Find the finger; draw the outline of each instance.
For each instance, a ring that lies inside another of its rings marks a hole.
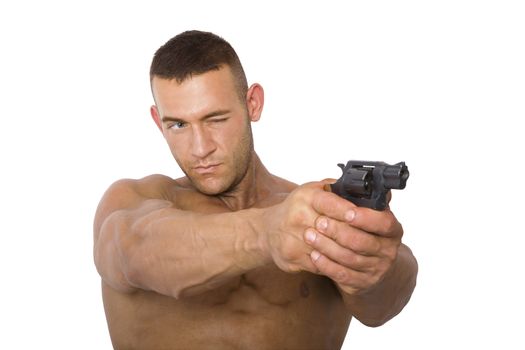
[[[313,263],[310,256],[312,249],[306,249],[297,255],[294,259],[289,260],[291,259],[274,258],[274,261],[279,268],[284,271],[288,273],[297,273],[303,271],[314,273],[318,273],[318,269]]]
[[[272,257],[279,267],[286,272],[292,272],[309,271],[307,272],[317,273],[317,269],[311,260],[310,256],[312,249],[312,247],[305,243],[301,236],[293,237],[284,240],[282,248],[275,253]]]
[[[362,207],[357,207],[353,209],[355,214],[352,220],[346,221],[351,225],[362,230],[382,236],[396,238],[401,238],[403,234],[402,226],[391,211],[387,209],[380,211]]]
[[[298,273],[304,271],[316,274],[320,273],[319,272],[317,268],[314,264],[311,259],[310,254],[305,254],[304,259],[295,263],[291,264],[285,265],[287,267],[282,270],[288,273]]]
[[[370,271],[380,260],[376,257],[365,256],[355,252],[350,249],[342,247],[339,244],[313,229],[310,228],[305,231],[305,241],[309,244],[316,250],[333,261],[339,264],[357,271],[361,271],[363,272]]]
[[[333,184],[337,182],[337,179],[329,178],[325,178],[320,182],[324,184],[323,189],[325,190],[323,191],[332,192],[331,188],[331,184]]]
[[[319,232],[337,243],[342,247],[350,249],[358,254],[368,256],[377,256],[381,248],[381,242],[377,236],[354,227],[344,222],[337,221],[324,216],[321,216],[316,219],[315,227]]]
[[[368,277],[366,273],[350,269],[336,263],[316,250],[313,250],[311,254],[311,258],[319,273],[328,277],[337,283],[358,289],[366,286],[366,282]]]
[[[352,203],[340,197],[333,193],[325,191],[316,193],[313,199],[312,206],[313,208],[318,214],[327,216],[340,221],[347,221],[353,219],[354,215],[354,211],[353,210],[356,206]]]

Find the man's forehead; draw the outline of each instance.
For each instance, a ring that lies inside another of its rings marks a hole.
[[[154,77],[152,80],[152,89],[155,101],[162,115],[170,114],[183,115],[187,113],[203,113],[210,109],[231,109],[231,104],[237,101],[236,91],[229,70],[225,69],[220,69],[193,76],[179,83],[176,79],[168,79],[160,77]]]

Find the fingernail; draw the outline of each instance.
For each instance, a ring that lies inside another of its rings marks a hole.
[[[317,225],[318,230],[324,232],[326,229],[328,225],[328,222],[326,218],[322,218],[318,220]]]
[[[306,238],[307,242],[311,243],[315,241],[316,237],[316,233],[310,230],[309,229],[306,233]]]
[[[318,251],[313,250],[310,255],[311,255],[311,257],[314,262],[318,260],[321,255]]]
[[[345,215],[345,219],[350,222],[351,221],[355,218],[355,211],[353,210],[348,210]]]

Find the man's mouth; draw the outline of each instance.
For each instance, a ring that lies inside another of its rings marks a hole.
[[[213,164],[206,164],[195,166],[194,169],[195,172],[201,175],[211,174],[211,173],[215,172],[220,165],[220,163],[215,163]]]

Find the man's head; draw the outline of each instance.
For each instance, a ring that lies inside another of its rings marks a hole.
[[[253,151],[253,141],[250,122],[259,120],[264,100],[262,87],[256,83],[248,89],[245,76],[238,58],[233,49],[226,41],[210,33],[192,31],[183,33],[170,40],[156,52],[150,71],[152,90],[156,105],[151,107],[151,115],[164,136],[176,161],[192,183],[201,192],[211,195],[216,195],[231,190],[240,183],[245,176],[252,159]]]
[[[184,32],[172,38],[159,48],[155,54],[150,69],[150,82],[152,83],[154,77],[171,80],[173,79],[180,83],[191,77],[228,66],[233,74],[236,89],[240,99],[244,101],[248,87],[246,77],[240,61],[233,47],[226,41],[220,37],[212,33],[193,30]]]

